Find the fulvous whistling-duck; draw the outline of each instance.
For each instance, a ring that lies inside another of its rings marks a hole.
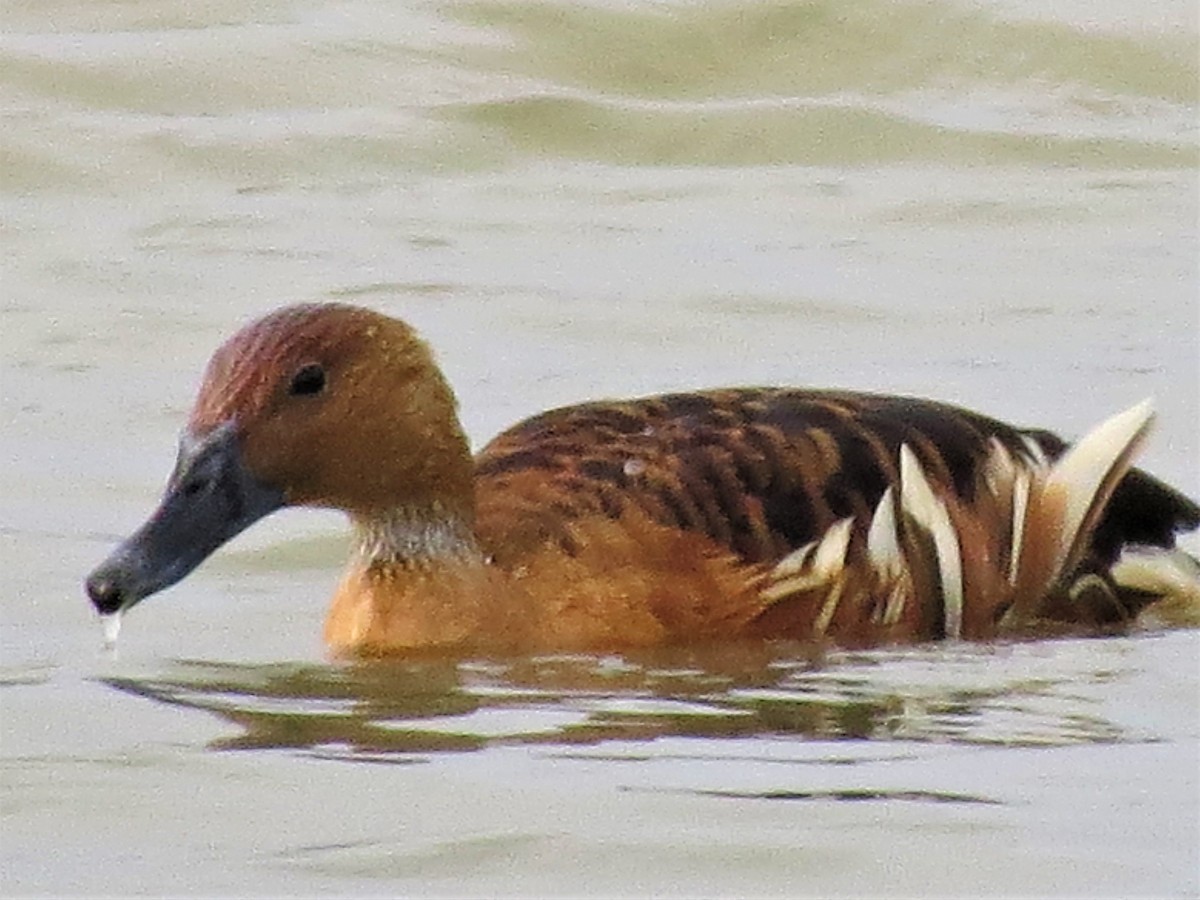
[[[1200,506],[1130,463],[1152,422],[1147,402],[1105,421],[1071,448],[1049,432],[1023,430],[966,410],[933,401],[832,390],[737,388],[588,403],[539,414],[500,434],[472,458],[451,390],[428,349],[407,323],[341,303],[282,308],[245,327],[217,350],[209,364],[160,507],[86,579],[89,598],[102,614],[117,614],[180,579],[248,524],[286,505],[344,509],[355,528],[355,549],[329,611],[324,637],[336,653],[377,654],[424,648],[455,650],[590,649],[739,638],[815,639],[853,645],[946,638],[978,639],[1034,631],[1049,623],[1088,628],[1125,623],[1156,600],[1182,598],[1200,608],[1200,567],[1175,545],[1176,532],[1200,526]]]

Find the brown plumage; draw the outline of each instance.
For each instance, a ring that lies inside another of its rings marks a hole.
[[[89,592],[101,612],[118,612],[177,579],[235,532],[280,505],[332,506],[348,511],[357,532],[357,549],[330,610],[325,637],[340,652],[390,652],[413,648],[595,648],[740,637],[826,639],[846,644],[1016,633],[1051,620],[1091,627],[1129,621],[1146,603],[1200,588],[1174,543],[1176,532],[1200,525],[1200,506],[1129,464],[1151,421],[1148,405],[1113,418],[1068,455],[1066,444],[1049,432],[1021,430],[981,415],[933,401],[847,392],[770,388],[728,389],[578,405],[533,416],[495,438],[472,460],[455,412],[455,399],[426,347],[405,323],[347,305],[309,305],[282,309],[240,331],[213,356],[181,445],[181,460],[159,512],[89,578]],[[1166,575],[1126,587],[1117,577],[1124,550],[1150,546],[1148,570],[1182,573],[1182,589],[1168,588]],[[178,550],[182,534],[200,549]]]

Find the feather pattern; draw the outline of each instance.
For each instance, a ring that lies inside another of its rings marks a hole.
[[[835,639],[843,643],[989,636],[1031,629],[1044,619],[1128,619],[1130,610],[1114,600],[1122,591],[1108,573],[1118,547],[1110,538],[1132,520],[1134,530],[1154,530],[1124,498],[1152,493],[1160,496],[1159,514],[1182,528],[1198,516],[1194,504],[1130,466],[1153,418],[1148,401],[1110,419],[1073,448],[1046,432],[1024,431],[975,413],[931,401],[846,392],[764,388],[717,391],[570,407],[537,416],[493,440],[477,457],[478,533],[488,553],[503,563],[548,542],[577,555],[591,519],[602,517],[618,527],[631,517],[701,536],[732,557],[756,595],[759,608],[744,626],[752,634]],[[1096,591],[1077,589],[1091,577],[1103,586],[1101,609],[1078,609]]]

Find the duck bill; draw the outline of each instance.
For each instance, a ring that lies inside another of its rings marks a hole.
[[[123,612],[149,596],[178,582],[221,546],[250,525],[285,504],[284,492],[260,482],[244,465],[234,424],[227,423],[200,437],[185,433],[181,439],[178,460],[159,506],[145,524],[121,544],[86,578],[85,589],[98,612],[107,615]]]

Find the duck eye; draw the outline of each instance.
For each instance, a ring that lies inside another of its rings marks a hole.
[[[289,393],[293,395],[312,395],[320,393],[324,389],[326,382],[326,374],[322,365],[315,363],[311,363],[303,366],[295,373],[289,386]]]

